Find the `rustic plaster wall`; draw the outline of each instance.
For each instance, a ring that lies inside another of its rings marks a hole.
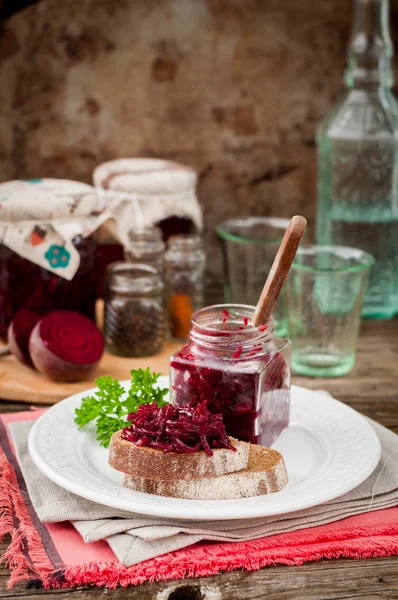
[[[199,196],[204,210],[208,247],[215,250],[214,225],[228,216],[248,214],[289,216],[300,211],[314,224],[316,163],[314,129],[340,92],[352,9],[351,0],[116,0],[43,0],[16,14],[3,24],[0,45],[0,180],[44,176],[74,178],[89,182],[96,163],[120,156],[147,156],[168,157],[193,166],[200,174]],[[210,273],[215,280],[221,264],[218,257],[210,262]],[[398,0],[392,2],[392,23],[398,22]]]

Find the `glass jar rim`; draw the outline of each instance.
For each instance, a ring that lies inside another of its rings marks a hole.
[[[269,244],[280,243],[289,224],[289,219],[281,217],[242,217],[225,220],[216,227],[216,232],[219,237],[228,241],[232,241],[241,243],[256,244]],[[276,236],[260,238],[252,237],[249,235],[242,235],[228,231],[228,227],[244,225],[259,225],[262,224],[274,228],[277,230],[281,229],[280,234],[274,234]]]
[[[186,234],[188,235],[179,234],[168,239],[168,246],[164,256],[166,265],[177,265],[181,268],[187,267],[191,268],[196,265],[204,265],[204,252],[203,250],[200,236],[196,234]]]
[[[191,323],[201,328],[201,324],[197,321],[197,317],[202,313],[209,312],[210,310],[215,311],[219,310],[221,313],[226,311],[233,315],[233,312],[236,311],[247,312],[248,314],[244,316],[254,315],[256,307],[252,305],[241,304],[235,303],[220,303],[203,307],[199,309],[192,314]],[[261,327],[264,325],[268,325],[268,323],[256,327],[252,326],[251,331],[262,331]],[[206,330],[219,332],[221,329],[206,326]],[[273,321],[272,315],[270,321],[274,322]]]
[[[162,238],[160,229],[156,227],[149,227],[141,229],[135,230],[130,230],[128,236],[129,240],[128,249],[136,253],[138,257],[146,252],[155,253],[162,253],[165,249],[165,244]]]
[[[332,245],[318,245],[303,245],[298,248],[295,258],[291,266],[292,270],[316,273],[340,274],[360,272],[365,270],[369,270],[375,263],[374,257],[370,254],[360,249],[348,246]],[[296,261],[301,256],[321,256],[322,255],[333,254],[339,258],[344,259],[355,259],[359,263],[335,268],[321,267],[313,265],[302,264]]]
[[[132,251],[136,251],[138,256],[146,252],[152,253],[156,253],[160,254],[164,252],[165,248],[164,242],[160,241],[132,240],[129,244],[128,250]]]
[[[200,235],[194,233],[192,234],[177,234],[173,235],[167,240],[168,250],[182,249],[201,248],[201,239]]]
[[[160,228],[156,226],[151,227],[144,227],[130,230],[129,233],[130,236],[139,238],[146,237],[146,239],[155,240],[162,240],[162,234]]]
[[[108,265],[106,271],[106,282],[110,289],[122,293],[143,294],[154,292],[160,293],[163,289],[163,284],[158,270],[152,266],[142,263],[137,263],[126,261],[119,261]]]
[[[261,325],[259,327],[247,326],[243,326],[245,316],[250,320],[255,311],[255,307],[250,305],[236,304],[219,304],[205,307],[197,311],[192,315],[191,322],[190,338],[193,342],[210,351],[221,349],[225,351],[237,349],[244,351],[248,351],[256,347],[267,345],[274,340],[274,324],[272,316],[267,324]],[[226,319],[230,316],[236,319],[235,321],[231,320],[231,324],[237,324],[237,319],[241,319],[242,329],[235,328],[233,329],[213,327],[217,319],[219,324],[221,315],[225,315],[222,320],[224,325],[228,323]],[[203,322],[197,317],[210,315],[212,320]]]

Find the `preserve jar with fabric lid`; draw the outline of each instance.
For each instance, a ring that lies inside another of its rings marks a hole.
[[[206,400],[208,409],[214,413],[221,413],[228,435],[250,443],[270,446],[289,423],[290,399],[290,341],[275,339],[272,316],[268,323],[255,327],[251,324],[255,307],[244,305],[214,305],[200,310],[193,315],[189,343],[170,358],[170,370],[171,397],[174,405],[183,406],[188,403],[195,405]]]
[[[148,265],[124,262],[109,264],[106,274],[104,293],[105,306],[104,321],[104,335],[107,348],[112,354],[127,357],[143,357],[152,355],[160,351],[164,341],[165,333],[165,315],[163,297],[163,285],[160,275],[156,269]]]
[[[108,211],[116,218],[119,240],[128,248],[130,232],[159,226],[166,241],[173,234],[189,233],[203,228],[202,212],[196,195],[197,175],[191,167],[166,160],[150,158],[123,158],[103,163],[96,167],[93,174],[94,186],[106,204]]]
[[[96,244],[92,234],[109,216],[102,208],[102,204],[93,187],[80,182],[52,179],[37,179],[24,181],[10,181],[0,185],[0,336],[5,338],[9,323],[20,308],[29,308],[41,314],[57,309],[74,310],[94,320],[95,316],[96,287],[95,270]]]
[[[203,307],[203,299],[205,256],[202,248],[201,239],[197,234],[174,236],[169,240],[167,250],[165,254],[165,277],[167,302],[169,313],[171,337],[178,339],[187,339],[193,312]]]

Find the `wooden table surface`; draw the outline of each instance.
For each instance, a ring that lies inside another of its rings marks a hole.
[[[271,600],[314,600],[347,599],[373,600],[377,598],[398,598],[398,557],[364,560],[324,560],[297,567],[275,566],[252,572],[235,572],[205,578],[159,583],[149,583],[126,589],[106,590],[98,588],[76,588],[72,590],[42,591],[28,590],[22,583],[9,590],[5,589],[9,573],[3,566],[0,571],[0,598],[30,598],[36,600],[45,596],[47,600],[93,600],[101,598],[143,600],[248,600],[264,598]],[[325,389],[360,412],[378,421],[398,434],[398,319],[391,321],[365,321],[362,326],[356,368],[347,376],[340,379],[312,379],[301,377],[293,377],[294,383],[314,389]],[[0,412],[26,409],[26,405],[15,402],[0,402]],[[6,543],[0,547],[4,551]]]

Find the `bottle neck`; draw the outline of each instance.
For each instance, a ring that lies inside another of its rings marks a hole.
[[[255,307],[243,305],[215,305],[197,311],[192,318],[190,334],[191,347],[194,353],[210,355],[219,358],[237,360],[249,359],[253,360],[267,352],[272,348],[275,340],[274,335],[274,326],[272,316],[268,323],[255,328],[251,324],[254,313]]]
[[[393,83],[393,76],[391,66],[391,60],[393,53],[393,48],[389,32],[389,0],[355,0],[354,21],[348,51],[348,66],[345,73],[345,80],[349,88],[376,88],[380,87],[391,88]]]

